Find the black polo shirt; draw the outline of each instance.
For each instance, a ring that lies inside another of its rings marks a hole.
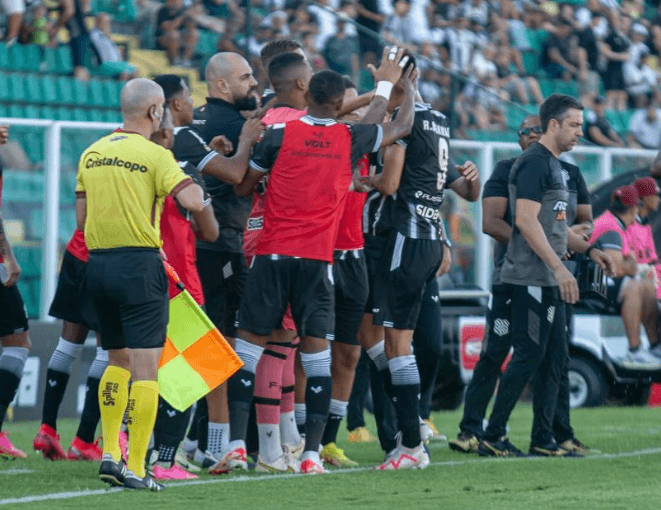
[[[213,243],[198,241],[198,249],[202,249],[235,253],[243,253],[243,233],[252,205],[252,196],[244,197],[239,197],[234,194],[233,186],[225,183],[211,176],[204,176],[207,190],[211,196],[215,216],[219,224],[220,232],[218,240]],[[216,136],[223,135],[232,142],[234,150],[227,156],[233,156],[238,146],[240,133],[246,119],[241,114],[232,104],[221,99],[207,97],[207,103],[195,110],[193,124],[207,144]]]

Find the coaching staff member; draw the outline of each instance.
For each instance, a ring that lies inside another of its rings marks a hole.
[[[151,135],[161,127],[165,101],[162,88],[150,79],[136,79],[128,82],[121,91],[123,130],[111,134],[92,144],[83,154],[79,164],[76,207],[78,228],[83,229],[90,254],[86,275],[91,301],[98,315],[102,347],[109,351],[109,365],[100,381],[99,396],[104,444],[104,454],[99,473],[102,481],[132,489],[160,490],[162,486],[153,481],[144,468],[145,456],[156,416],[158,401],[157,365],[165,339],[168,320],[168,284],[159,251],[161,245],[159,223],[165,197],[169,195],[191,212],[201,212],[204,206],[202,189],[183,173],[170,152],[150,141]],[[128,467],[123,465],[118,438],[121,422],[128,403],[130,441]],[[129,378],[132,382],[129,396]]]
[[[509,194],[513,208],[513,229],[501,271],[501,281],[508,285],[511,295],[511,323],[514,354],[503,376],[490,421],[478,451],[482,455],[511,455],[511,448],[505,437],[506,423],[528,380],[536,372],[533,384],[534,397],[533,404],[534,417],[530,449],[532,455],[563,456],[574,454],[559,447],[554,440],[552,426],[556,405],[560,375],[567,355],[565,308],[564,303],[575,303],[578,299],[578,288],[576,280],[563,264],[561,259],[569,249],[576,249],[572,244],[575,238],[567,234],[567,208],[571,196],[558,158],[562,153],[572,149],[582,135],[582,104],[569,96],[554,94],[547,99],[540,109],[542,135],[539,142],[528,148],[513,164],[509,178]]]

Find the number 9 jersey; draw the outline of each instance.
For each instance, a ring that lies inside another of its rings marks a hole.
[[[404,165],[399,187],[396,193],[387,198],[385,206],[388,210],[384,216],[381,231],[393,228],[408,238],[419,239],[442,240],[440,208],[443,201],[446,182],[456,179],[459,175],[448,175],[450,130],[447,118],[442,114],[432,109],[429,104],[416,102],[413,128],[410,134],[396,143],[406,149]],[[398,114],[397,109],[393,114],[393,119]],[[452,169],[451,174],[457,173]]]

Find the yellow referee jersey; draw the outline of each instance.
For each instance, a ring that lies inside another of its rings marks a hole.
[[[175,193],[193,181],[180,169],[171,152],[135,133],[115,132],[99,140],[86,149],[79,162],[76,191],[77,196],[86,196],[87,212],[85,226],[85,240],[89,250],[134,247],[160,248],[161,244],[159,224],[165,196]]]

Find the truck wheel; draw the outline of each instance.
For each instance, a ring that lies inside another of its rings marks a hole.
[[[572,357],[569,362],[569,382],[570,408],[585,407],[593,407],[603,405],[606,399],[608,391],[608,387],[601,372],[595,364],[590,360],[580,357]]]

